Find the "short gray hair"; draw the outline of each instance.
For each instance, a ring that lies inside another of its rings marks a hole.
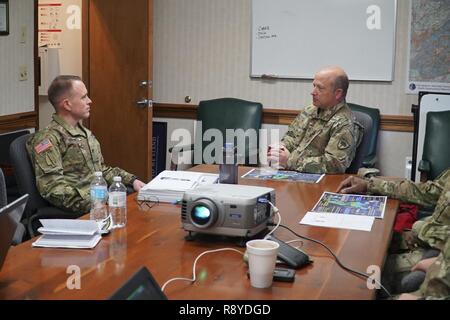
[[[349,80],[346,74],[344,73],[345,74],[338,75],[335,80],[334,87],[335,90],[340,89],[344,90],[343,91],[343,96],[346,97],[347,92],[349,85]]]

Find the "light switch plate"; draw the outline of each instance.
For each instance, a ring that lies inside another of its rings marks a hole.
[[[26,26],[22,26],[21,28],[20,37],[20,43],[25,44],[26,42],[27,32],[27,28]]]
[[[26,65],[22,65],[20,66],[19,67],[19,81],[26,81],[28,78],[27,66]]]

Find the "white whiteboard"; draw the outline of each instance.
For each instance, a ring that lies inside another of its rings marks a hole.
[[[396,0],[252,0],[251,77],[260,77],[266,75],[284,78],[301,78],[312,79],[315,72],[327,65],[336,65],[341,66],[352,80],[393,81],[395,46],[396,10],[397,4]]]

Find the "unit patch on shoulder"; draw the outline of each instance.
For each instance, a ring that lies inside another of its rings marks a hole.
[[[35,151],[39,154],[48,149],[52,147],[54,147],[48,138],[43,140],[40,143],[35,146]]]

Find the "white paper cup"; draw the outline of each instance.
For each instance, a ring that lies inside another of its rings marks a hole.
[[[272,285],[273,277],[273,273],[275,266],[279,244],[270,240],[262,239],[260,240],[251,240],[246,243],[250,275],[251,286],[258,288],[267,288]]]

